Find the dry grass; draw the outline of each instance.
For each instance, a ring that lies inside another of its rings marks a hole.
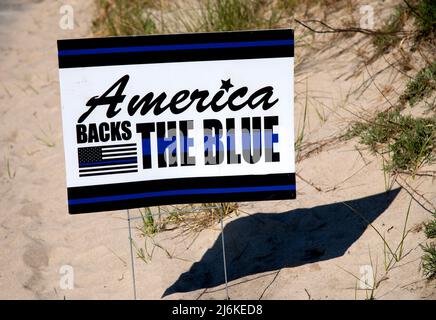
[[[178,226],[182,231],[183,234],[190,233],[198,233],[214,226],[220,221],[220,219],[234,214],[238,215],[238,203],[211,203],[192,205],[193,204],[182,206],[172,206],[172,211],[169,212],[169,216],[166,223]],[[183,211],[183,215],[179,213]]]
[[[198,204],[172,205],[155,207],[154,209],[148,208],[139,209],[142,220],[142,224],[138,229],[143,236],[152,236],[160,232],[177,229],[181,230],[180,234],[185,235],[194,235],[206,229],[213,227],[219,220],[232,214],[238,214],[238,203],[210,203]]]
[[[204,204],[171,205],[155,207],[153,211],[149,208],[138,209],[141,216],[142,222],[137,228],[141,236],[144,240],[144,246],[137,246],[134,242],[137,257],[146,263],[151,262],[156,249],[162,250],[168,258],[173,259],[186,260],[176,256],[162,245],[156,241],[155,235],[166,231],[177,230],[175,237],[181,237],[184,239],[192,239],[190,246],[196,239],[200,232],[216,226],[217,222],[233,214],[238,215],[238,203],[206,203]]]
[[[263,29],[279,27],[282,19],[290,17],[299,3],[309,4],[314,1],[304,0],[201,0],[185,2],[180,1],[154,0],[97,0],[97,15],[93,22],[93,30],[96,35],[108,35],[112,36],[137,35],[160,33],[200,32],[227,31],[257,29]]]
[[[127,1],[121,0],[97,0],[97,16],[93,22],[93,30],[97,35],[108,36],[121,36],[130,35],[151,34],[157,32],[157,27],[153,15],[152,10],[155,6],[156,1],[150,0],[131,0]]]

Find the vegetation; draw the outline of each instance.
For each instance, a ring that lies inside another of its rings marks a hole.
[[[396,6],[393,12],[380,29],[378,29],[373,38],[373,44],[376,49],[375,51],[374,58],[386,53],[397,45],[404,37],[404,27],[406,22],[410,17],[414,17],[414,25],[416,30],[412,31],[417,43],[421,40],[425,38],[433,37],[436,30],[436,2],[432,0],[424,0],[404,1]]]
[[[375,46],[376,50],[375,56],[379,56],[389,51],[393,47],[398,44],[401,39],[400,34],[403,28],[407,13],[406,8],[404,5],[401,4],[396,6],[393,13],[385,23],[381,29],[377,30],[379,33],[374,36],[373,41],[373,45]]]
[[[196,204],[176,205],[156,207],[156,213],[153,213],[150,208],[139,209],[142,219],[142,225],[138,228],[142,236],[153,236],[157,233],[163,231],[171,230],[175,228],[180,228],[182,234],[197,233],[212,226],[219,221],[221,217],[226,217],[233,213],[238,214],[238,207],[236,203],[207,203],[203,204]]]
[[[98,16],[93,22],[93,26],[94,30],[97,34],[115,36],[150,34],[157,33],[157,27],[155,22],[149,9],[153,6],[154,0],[131,0],[127,1],[121,0],[97,0]]]
[[[424,276],[429,280],[436,279],[436,245],[435,243],[431,243],[424,246],[422,246],[423,252],[424,250],[424,255],[422,258],[422,267]]]
[[[424,252],[422,259],[422,265],[423,273],[426,278],[430,280],[432,279],[436,279],[436,243],[432,242],[425,245],[426,246],[421,246]],[[428,239],[436,239],[436,212],[431,221],[424,224],[424,231]]]
[[[208,0],[203,10],[204,11],[202,25],[205,31],[225,31],[242,30],[266,28],[271,28],[277,25],[280,19],[278,11],[272,4],[272,0],[254,0],[250,1],[242,0]]]
[[[433,220],[424,224],[424,231],[426,235],[427,238],[432,239],[436,238],[436,214],[433,215]]]
[[[141,215],[142,225],[139,229],[139,230],[143,236],[152,236],[162,230],[164,227],[161,223],[160,218],[161,220],[161,208],[157,207],[158,210],[157,219],[154,216],[150,208],[146,206],[143,210],[139,209],[140,215]]]
[[[367,121],[357,122],[353,124],[346,137],[350,138],[356,136],[360,138],[360,143],[368,146],[370,150],[376,153],[387,157],[384,169],[391,173],[406,171],[413,173],[423,165],[434,160],[436,148],[436,116],[429,118],[414,118],[408,115],[404,116],[397,110],[378,113],[374,119]]]
[[[197,233],[213,226],[219,221],[221,217],[225,217],[234,214],[238,214],[238,207],[237,203],[207,203],[203,204],[192,204],[176,206],[172,206],[169,208],[168,215],[166,219],[166,223],[174,225],[180,228],[182,236],[192,233]],[[179,214],[181,212],[184,214]]]
[[[410,79],[406,86],[404,93],[400,97],[400,102],[404,103],[409,102],[410,106],[414,106],[417,103],[421,101],[425,98],[430,96],[435,89],[436,91],[436,61],[433,61],[433,63],[426,67],[420,70],[414,78]]]
[[[415,18],[415,24],[422,35],[426,36],[430,35],[436,31],[436,2],[433,0],[421,0],[417,2],[416,6],[413,11]]]
[[[208,0],[194,2],[191,8],[180,8],[177,3],[172,3],[167,1],[147,0],[97,0],[98,15],[93,24],[95,34],[116,36],[129,35],[135,35],[160,33],[195,32],[204,31],[208,32],[217,31],[226,31],[273,28],[278,26],[284,12],[291,14],[297,4],[297,0]],[[167,9],[168,13],[163,14],[163,6]]]

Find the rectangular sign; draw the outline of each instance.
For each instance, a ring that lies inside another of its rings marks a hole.
[[[295,180],[293,96],[294,37],[291,29],[276,30],[166,35],[63,40],[58,40],[58,55],[69,212],[73,214],[168,204],[292,199],[296,197]]]

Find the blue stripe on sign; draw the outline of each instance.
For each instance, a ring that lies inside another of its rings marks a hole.
[[[116,164],[123,163],[121,164],[128,163],[136,163],[138,159],[134,158],[124,158],[126,159],[115,160],[111,160],[98,162],[86,163],[82,163],[84,162],[79,163],[79,167],[85,167],[102,165],[107,164]]]
[[[169,51],[186,50],[213,49],[235,48],[254,47],[277,46],[293,45],[294,41],[290,38],[285,40],[274,40],[258,41],[236,42],[200,43],[202,44],[186,44],[164,45],[135,46],[127,47],[98,48],[92,49],[79,49],[61,50],[58,52],[58,56],[87,55],[102,54],[120,53],[143,52]]]
[[[142,154],[145,155],[150,155],[151,153],[151,144],[150,139],[144,138],[146,139],[142,139]]]
[[[257,138],[254,139],[254,144],[255,145],[251,146],[251,134],[247,133],[243,133],[243,141],[244,141],[242,149],[245,150],[251,150],[254,146],[254,149],[261,149],[261,139]],[[172,141],[165,138],[158,138],[158,153],[161,154],[165,153],[165,151],[171,144],[175,142],[174,136]],[[150,139],[144,138],[146,139],[142,139],[142,154],[146,156],[151,155],[151,144]],[[271,139],[265,139],[265,148],[272,148],[274,143],[278,142],[278,133],[271,133]],[[217,135],[208,136],[204,136],[204,144],[211,140],[213,145],[219,145],[219,141],[222,139],[222,135],[216,136]],[[231,143],[231,139],[235,140],[235,135],[228,132],[227,137],[227,150],[235,150],[235,144]],[[188,141],[187,143],[188,137],[184,136],[184,147],[187,151]]]
[[[108,196],[97,197],[91,198],[73,199],[68,201],[68,205],[73,205],[91,203],[105,202],[129,200],[136,199],[156,197],[190,195],[213,194],[219,194],[249,192],[281,191],[289,191],[296,190],[296,185],[281,185],[279,186],[270,186],[248,187],[223,188],[203,189],[191,189],[173,190],[150,192],[143,193],[122,195]]]
[[[158,153],[161,154],[165,153],[166,150],[170,145],[175,144],[173,145],[173,149],[172,151],[177,148],[176,140],[176,136],[174,136],[170,138],[158,138],[157,140]]]

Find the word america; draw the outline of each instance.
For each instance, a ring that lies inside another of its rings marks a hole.
[[[182,90],[178,92],[166,103],[168,95],[164,91],[155,97],[153,92],[149,92],[142,97],[139,95],[134,95],[127,104],[127,112],[129,116],[133,116],[139,111],[140,115],[145,115],[153,109],[153,114],[157,116],[168,110],[174,114],[178,114],[182,113],[196,103],[196,111],[200,113],[210,108],[215,112],[219,112],[227,106],[232,111],[238,111],[248,105],[252,110],[262,105],[263,110],[267,110],[274,106],[278,101],[277,99],[270,101],[273,95],[273,87],[266,86],[257,90],[248,96],[248,87],[241,87],[235,90],[230,95],[225,96],[233,86],[229,78],[228,80],[221,80],[222,84],[219,90],[212,96],[208,90],[202,90],[196,89],[191,92],[188,90]],[[115,117],[122,109],[116,107],[127,97],[123,93],[130,79],[129,75],[125,75],[118,80],[105,92],[100,96],[94,96],[85,104],[90,108],[78,118],[78,123],[82,123],[98,106],[108,105],[106,115],[109,119]],[[114,91],[116,92],[113,96],[108,96]]]

